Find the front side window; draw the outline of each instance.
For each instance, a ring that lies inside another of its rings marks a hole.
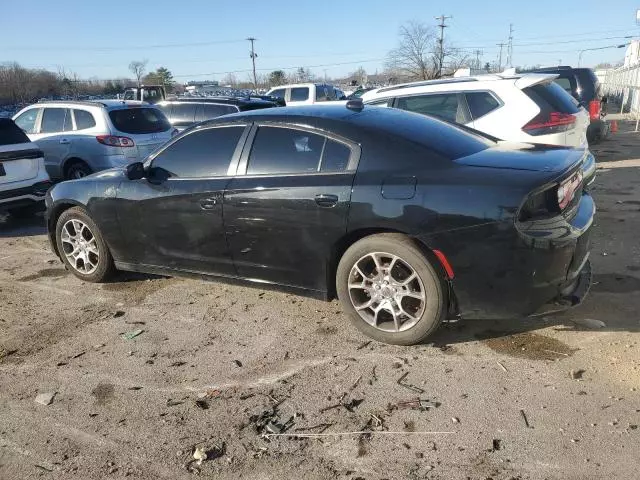
[[[285,94],[286,90],[284,89],[275,89],[277,90],[273,90],[270,94],[271,96],[284,100],[285,98]]]
[[[163,132],[168,130],[172,127],[164,114],[158,108],[140,107],[135,107],[131,108],[118,109],[109,111],[109,117],[115,128],[121,132],[131,134],[146,134]]]
[[[76,127],[77,130],[81,130],[91,128],[96,126],[95,120],[92,114],[88,111],[75,109],[74,112]]]
[[[367,102],[367,105],[378,106],[386,107],[390,107],[392,104],[393,99],[384,99],[380,100],[377,100],[369,102]]]
[[[232,113],[238,113],[238,108],[233,105],[211,104],[203,104],[200,109],[197,117],[197,121],[202,121],[219,117],[220,116]]]
[[[15,122],[25,133],[30,134],[36,133],[36,123],[37,117],[41,109],[39,108],[35,108],[28,110],[23,113],[15,119]]]
[[[247,175],[291,174],[342,171],[347,168],[350,156],[350,151],[349,147],[320,135],[304,131],[280,127],[273,127],[266,126],[258,128],[248,161]]]
[[[198,130],[181,138],[157,155],[152,162],[152,170],[161,170],[163,177],[186,178],[203,178],[226,175],[238,142],[244,130],[243,126],[235,126],[233,127],[222,127]]]
[[[496,109],[500,106],[499,102],[488,92],[470,92],[465,94],[468,106],[473,119],[477,119],[487,114]]]
[[[397,107],[401,109],[425,115],[429,115],[441,118],[450,122],[461,123],[465,123],[469,121],[465,112],[465,107],[459,101],[458,93],[450,93],[448,94],[419,95],[408,97],[402,97],[398,99]]]
[[[291,88],[290,99],[290,101],[305,101],[309,99],[309,88],[307,87],[294,87],[296,88]]]
[[[45,108],[42,117],[40,133],[53,133],[65,131],[65,121],[67,114],[67,109],[61,108]]]
[[[318,102],[323,101],[327,101],[328,99],[328,91],[327,87],[323,86],[317,86],[316,89],[316,101]]]

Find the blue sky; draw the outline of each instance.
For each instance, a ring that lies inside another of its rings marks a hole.
[[[314,2],[299,0],[240,1],[192,0],[181,2],[161,0],[110,0],[106,2],[87,0],[2,0],[0,62],[17,61],[26,66],[55,70],[60,66],[85,78],[114,78],[130,76],[128,65],[131,60],[148,59],[150,70],[164,65],[171,70],[178,81],[220,79],[229,71],[235,71],[237,79],[246,80],[250,65],[248,36],[256,37],[257,67],[261,73],[280,68],[309,67],[315,74],[337,76],[349,73],[361,65],[370,73],[383,69],[385,54],[396,45],[399,26],[411,19],[435,26],[437,14],[453,15],[445,34],[453,45],[467,50],[482,49],[482,62],[496,61],[499,48],[496,44],[507,41],[510,23],[514,24],[514,65],[551,64],[576,64],[580,49],[620,44],[630,41],[619,37],[640,35],[640,29],[635,22],[635,12],[640,2],[629,0],[551,0],[523,1],[515,0],[430,2],[423,0],[372,0],[356,2],[333,0]],[[583,65],[591,66],[602,61],[623,59],[625,49],[610,49],[583,53]]]

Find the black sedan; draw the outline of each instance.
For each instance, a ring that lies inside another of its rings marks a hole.
[[[104,282],[116,269],[161,274],[211,276],[285,288],[325,299],[338,296],[354,325],[372,338],[388,343],[411,344],[423,341],[443,320],[461,315],[474,318],[512,318],[535,313],[546,304],[574,305],[585,295],[590,281],[589,236],[595,210],[594,201],[583,188],[582,165],[590,154],[576,150],[496,143],[470,131],[421,115],[351,102],[346,104],[271,109],[235,114],[202,123],[185,131],[142,162],[56,185],[46,196],[48,229],[52,247],[71,272],[84,281]]]

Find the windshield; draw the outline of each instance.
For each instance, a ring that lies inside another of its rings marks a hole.
[[[121,132],[131,134],[145,134],[163,132],[168,130],[172,127],[165,115],[159,109],[153,108],[137,107],[135,108],[130,108],[113,110],[109,112],[109,116],[115,128]]]

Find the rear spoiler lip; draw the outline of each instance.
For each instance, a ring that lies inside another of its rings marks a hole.
[[[538,84],[552,81],[559,77],[559,74],[552,74],[534,73],[526,74],[521,77],[514,82],[515,86],[521,90]]]

